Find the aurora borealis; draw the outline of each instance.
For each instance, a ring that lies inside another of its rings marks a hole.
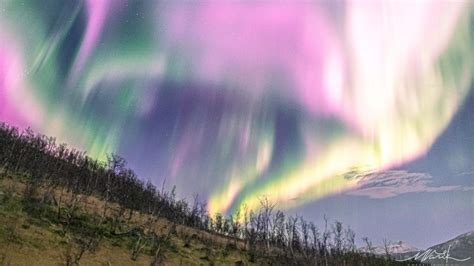
[[[179,194],[188,197],[197,192],[207,198],[210,212],[232,212],[244,204],[250,208],[258,207],[258,196],[266,196],[282,208],[293,208],[356,188],[358,173],[391,169],[423,156],[447,127],[469,94],[474,71],[474,5],[468,1],[301,1],[263,1],[251,2],[208,1],[196,2],[104,0],[72,1],[0,0],[0,120],[21,127],[31,126],[34,130],[57,138],[99,159],[112,152],[122,155],[142,178],[160,184],[164,181],[177,186]]]

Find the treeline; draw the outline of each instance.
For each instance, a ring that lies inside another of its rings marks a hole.
[[[278,259],[276,264],[337,265],[378,265],[382,264],[395,265],[403,264],[388,258],[379,258],[369,252],[361,254],[355,246],[355,233],[349,228],[344,228],[340,222],[329,224],[325,217],[325,227],[320,229],[311,223],[298,216],[289,216],[275,209],[276,205],[261,197],[261,208],[257,210],[244,210],[225,217],[219,213],[211,217],[207,210],[206,204],[195,197],[191,204],[184,200],[177,200],[173,189],[167,192],[163,187],[159,189],[154,184],[140,180],[132,169],[126,168],[126,161],[118,155],[109,155],[107,162],[100,162],[88,156],[84,152],[68,147],[64,144],[57,144],[55,138],[35,133],[30,129],[21,131],[4,123],[0,123],[0,171],[9,174],[25,174],[29,181],[28,186],[32,189],[40,185],[47,188],[41,200],[54,202],[58,205],[57,214],[58,218],[63,216],[60,198],[54,192],[60,190],[76,198],[80,195],[91,195],[99,198],[104,202],[102,216],[110,221],[113,228],[119,228],[118,224],[131,219],[135,211],[157,217],[169,219],[170,223],[182,225],[226,236],[245,245],[252,261],[264,257]],[[118,204],[121,208],[111,214],[111,204]],[[68,199],[69,207],[73,209],[75,200]]]

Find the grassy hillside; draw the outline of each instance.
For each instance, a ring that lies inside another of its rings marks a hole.
[[[24,198],[27,187],[25,179],[16,177],[7,177],[3,175],[0,178],[0,265],[63,265],[68,263],[68,257],[71,264],[83,252],[79,262],[84,265],[149,265],[153,262],[158,248],[162,249],[158,255],[164,265],[200,265],[204,264],[233,265],[237,263],[250,264],[247,252],[236,247],[243,247],[242,241],[179,225],[175,225],[164,219],[153,218],[149,215],[137,213],[129,220],[112,230],[112,213],[117,210],[118,206],[112,206],[104,220],[99,213],[104,202],[90,196],[81,198],[72,214],[71,205],[73,198],[69,195],[64,196],[64,206],[60,207],[63,214],[58,218],[55,204],[42,204],[41,194],[46,188],[39,188],[34,202]],[[154,230],[163,238],[155,241],[147,238],[147,230]],[[134,257],[133,251],[140,248],[138,254]]]
[[[227,216],[208,213],[205,202],[200,202],[196,196],[193,203],[176,199],[174,191],[159,190],[151,183],[145,183],[130,169],[126,167],[126,161],[118,155],[110,155],[106,162],[98,161],[73,148],[68,148],[65,144],[57,145],[54,138],[36,134],[28,129],[24,131],[0,123],[0,263],[8,265],[65,265],[130,265],[134,264],[153,265],[234,265],[405,265],[413,262],[402,263],[368,254],[359,253],[355,245],[355,233],[337,221],[320,229],[300,216],[290,216],[276,209],[275,205],[264,198],[260,199],[262,204],[259,210],[246,210]]]
[[[58,202],[50,201],[42,197],[48,192],[48,187],[38,185],[33,192],[27,178],[20,176],[8,176],[0,173],[0,265],[149,265],[153,264],[168,265],[287,265],[288,261],[283,260],[279,255],[282,251],[274,250],[274,255],[263,254],[257,255],[249,250],[244,241],[218,234],[175,224],[167,220],[138,212],[134,212],[131,218],[120,222],[115,221],[114,216],[121,208],[117,204],[111,205],[103,218],[102,213],[104,202],[95,197],[82,195],[77,198],[73,194],[56,189],[53,197],[58,198],[62,195],[62,204],[58,206]],[[367,265],[403,265],[393,261],[389,261],[369,255],[355,254],[341,254],[341,258],[347,256],[347,261],[360,261]],[[342,261],[341,265],[356,265]]]

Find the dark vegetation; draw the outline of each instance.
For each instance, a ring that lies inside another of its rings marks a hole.
[[[83,152],[68,147],[64,144],[58,145],[54,138],[34,133],[29,129],[22,131],[4,124],[0,124],[0,177],[21,175],[25,182],[22,200],[22,206],[29,215],[51,224],[62,224],[63,232],[69,239],[67,248],[64,254],[64,262],[68,265],[77,265],[85,253],[94,253],[103,239],[115,241],[118,245],[126,245],[130,252],[131,260],[137,260],[142,253],[153,257],[152,264],[157,265],[163,262],[165,258],[164,253],[168,250],[177,248],[170,242],[171,237],[177,235],[176,226],[184,226],[199,232],[205,232],[227,239],[223,253],[235,250],[245,255],[247,259],[238,263],[276,264],[281,265],[399,265],[414,264],[414,262],[398,262],[386,257],[378,257],[368,252],[360,252],[355,246],[355,233],[338,222],[330,224],[324,216],[325,226],[321,229],[299,216],[289,216],[276,209],[276,205],[261,197],[261,208],[257,210],[248,210],[228,216],[217,214],[212,217],[207,213],[206,204],[195,197],[192,203],[176,199],[175,190],[167,191],[163,188],[159,189],[149,182],[145,183],[137,177],[133,170],[127,168],[125,160],[117,155],[109,155],[107,162],[100,162],[89,157]],[[100,209],[93,213],[81,211],[81,207],[89,196],[100,199]],[[188,247],[197,234],[180,235],[184,243],[184,248]],[[209,256],[203,256],[200,263],[212,264],[212,250],[208,250]],[[157,231],[158,219],[166,219],[166,225]],[[15,235],[7,236],[15,242]],[[0,205],[4,202],[0,196]]]

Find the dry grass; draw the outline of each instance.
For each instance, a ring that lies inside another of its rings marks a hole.
[[[73,242],[68,235],[64,233],[63,225],[52,222],[46,219],[33,218],[23,211],[21,204],[22,195],[26,185],[23,179],[0,176],[0,265],[65,265],[67,251],[73,246]],[[170,244],[165,251],[163,265],[233,265],[239,261],[249,265],[247,253],[244,249],[244,242],[235,240],[228,237],[184,226],[178,225],[175,233],[170,237]],[[102,239],[98,248],[95,252],[85,252],[80,261],[80,265],[150,265],[153,256],[141,253],[136,261],[131,260],[131,250],[127,246],[132,240],[128,239],[108,237]],[[79,211],[98,216],[103,213],[104,202],[96,197],[83,196],[78,204]],[[129,228],[142,226],[153,217],[135,212],[127,224]],[[157,219],[151,228],[158,234],[165,234],[171,227],[171,223],[165,219]],[[120,207],[111,203],[106,215],[111,217]],[[71,199],[72,195],[63,191],[63,202],[67,202]],[[43,186],[39,191],[39,196],[47,190]],[[61,194],[60,190],[54,191],[56,198]]]

